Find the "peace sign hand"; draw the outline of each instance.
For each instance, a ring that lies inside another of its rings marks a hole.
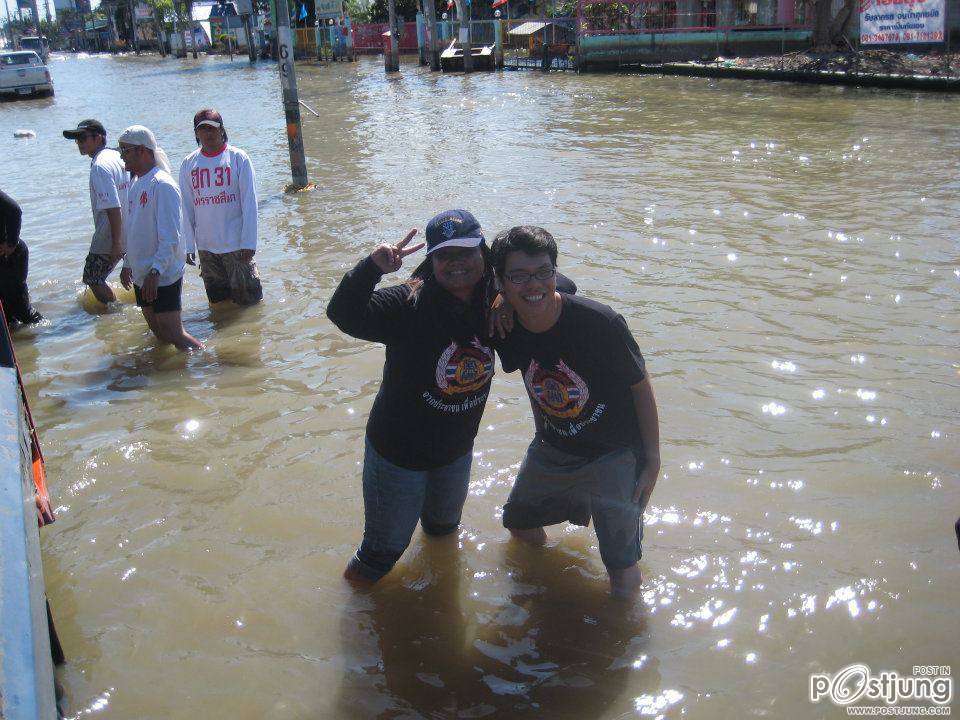
[[[403,258],[424,247],[425,243],[421,243],[409,248],[405,247],[418,232],[416,228],[409,231],[405,238],[395,245],[382,244],[376,247],[371,256],[378,268],[385,274],[397,271],[402,266]]]

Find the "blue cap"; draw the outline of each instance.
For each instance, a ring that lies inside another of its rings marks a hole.
[[[484,239],[479,223],[473,215],[467,211],[458,209],[445,211],[433,217],[427,224],[425,233],[427,246],[427,255],[438,249],[445,247],[478,247]]]

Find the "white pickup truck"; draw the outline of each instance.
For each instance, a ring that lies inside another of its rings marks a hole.
[[[35,51],[11,51],[0,53],[0,95],[27,95],[38,94],[49,96],[54,94],[53,85],[49,71]]]

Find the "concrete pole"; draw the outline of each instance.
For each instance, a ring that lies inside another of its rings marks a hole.
[[[473,70],[473,61],[471,39],[471,4],[467,2],[467,9],[466,16],[461,12],[460,42],[463,52],[463,63],[464,73],[471,73]],[[462,4],[457,8],[462,11]]]
[[[162,29],[160,18],[158,17],[159,13],[158,8],[153,8],[153,17],[155,32],[157,40],[159,54],[163,57],[166,55]]]
[[[87,47],[86,28],[86,17],[81,4],[82,0],[77,0],[77,5],[81,23],[80,38],[80,49],[86,51]]]
[[[176,57],[185,57],[186,53],[185,43],[183,29],[183,21],[181,8],[181,4],[178,0],[174,0],[174,19],[173,23],[174,35],[179,37],[177,46],[175,49],[171,38],[171,53]]]
[[[390,31],[390,55],[389,59],[385,61],[385,67],[388,72],[393,71],[399,71],[399,35],[395,5],[395,0],[388,0],[388,16]]]
[[[302,127],[294,58],[291,26],[287,0],[280,0],[276,5],[277,23],[276,27],[278,43],[278,60],[282,91],[292,175],[292,189],[302,189],[309,185],[302,136]]]
[[[130,18],[132,43],[136,54],[139,55],[139,43],[137,37],[137,27],[134,3],[134,0],[128,0],[128,10]]]
[[[422,11],[418,11],[416,17],[416,27],[418,51],[418,61],[420,66],[427,65],[427,34],[426,19],[425,15]]]
[[[187,18],[187,30],[186,34],[189,39],[189,46],[192,51],[192,56],[195,61],[198,57],[198,53],[196,45],[196,40],[194,32],[194,22],[192,16],[192,4],[191,0],[185,0],[184,6]]]
[[[9,4],[4,0],[4,4],[6,9],[7,24],[6,27],[9,38],[9,49],[14,49],[14,40],[13,31],[11,23],[11,17]]]
[[[438,46],[435,0],[424,0],[425,11],[426,15],[428,32],[428,53],[430,66],[432,71],[440,71],[440,54]]]
[[[251,63],[255,63],[257,58],[252,26],[252,17],[249,13],[244,16],[244,26],[247,37],[247,46],[249,59]]]

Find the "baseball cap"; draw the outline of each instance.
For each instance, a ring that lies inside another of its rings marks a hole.
[[[103,125],[98,121],[94,119],[87,119],[79,122],[76,129],[63,131],[64,138],[69,139],[76,139],[81,136],[87,134],[94,134],[106,137],[107,133]]]
[[[478,247],[484,239],[480,225],[474,216],[466,210],[454,209],[445,211],[433,217],[428,223],[425,231],[427,247],[427,255],[443,247]]]
[[[144,126],[138,125],[133,125],[124,130],[118,138],[118,144],[123,144],[135,146],[142,146],[152,150],[157,150],[157,144],[155,136],[149,129]]]
[[[220,128],[223,128],[223,121],[220,113],[212,109],[204,109],[195,114],[194,119],[194,127],[196,128],[202,125],[207,125]]]

